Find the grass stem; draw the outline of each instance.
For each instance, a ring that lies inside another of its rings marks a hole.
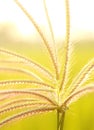
[[[65,116],[65,112],[64,110],[61,114],[59,110],[57,110],[57,130],[64,130],[64,120]]]
[[[64,122],[65,116],[65,112],[64,110],[61,114],[60,122],[59,125],[60,129],[58,130],[64,130]]]
[[[59,110],[57,110],[57,130],[59,130]]]

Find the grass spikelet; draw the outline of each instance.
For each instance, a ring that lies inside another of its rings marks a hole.
[[[34,95],[36,97],[40,98],[41,100],[41,98],[53,104],[54,105],[56,104],[48,97],[41,94],[37,92],[34,92],[22,90],[8,90],[10,91],[7,90],[5,91],[0,91],[0,95],[9,94],[11,94],[20,95],[18,94],[22,95],[26,94],[24,95],[32,95],[30,96]]]
[[[65,57],[64,70],[63,68],[64,71],[59,73],[62,73],[62,81],[60,87],[60,89],[63,89],[65,85],[65,83],[67,79],[67,71],[68,67],[67,69],[68,65],[69,57],[69,52],[70,40],[69,42],[70,38],[70,18],[69,5],[69,0],[67,0],[65,1],[66,13],[66,34],[65,47]],[[62,69],[60,70],[62,71]]]
[[[43,103],[39,103],[35,102],[37,103],[27,103],[19,104],[5,108],[1,110],[0,111],[0,115],[5,114],[5,113],[13,111],[19,109],[27,108],[32,109],[30,108],[34,109],[32,108],[37,108],[42,106],[45,107],[43,106],[47,107],[51,105],[49,104]]]
[[[38,76],[33,73],[23,69],[13,68],[1,67],[0,66],[0,71],[13,72],[21,73],[27,75],[27,76],[32,77],[37,80],[42,81],[42,79]]]
[[[15,53],[8,51],[9,50],[0,49],[0,53],[2,53],[8,55],[9,55],[15,59],[16,58],[20,60],[20,62],[22,62],[27,65],[29,65],[41,73],[45,74],[43,75],[46,76],[51,79],[53,79],[53,77],[51,73],[43,67],[40,65],[36,63],[25,57]],[[9,62],[9,61],[8,60],[8,62]]]
[[[82,86],[83,82],[84,84],[86,80],[87,80],[88,76],[94,69],[94,59],[92,59],[89,63],[84,66],[80,72],[76,77],[71,84],[69,88],[71,91],[71,93],[77,89]]]
[[[45,88],[54,89],[54,87],[45,83],[37,81],[31,80],[8,80],[4,81],[0,81],[0,86],[5,86],[3,87],[7,86],[5,87],[9,86],[10,89],[11,86],[15,86],[14,87],[18,85],[19,84],[23,85],[24,83],[26,86],[32,86],[30,87],[31,89],[33,84],[34,85],[35,85],[39,87]]]
[[[5,95],[0,97],[0,102],[5,100],[11,97],[9,96],[11,95]]]
[[[0,123],[0,127],[1,127],[9,122],[13,121],[14,120],[21,119],[26,117],[35,115],[36,114],[47,112],[51,111],[55,109],[54,107],[50,108],[51,107],[47,108],[44,108],[43,106],[43,108],[32,110],[30,110],[17,114],[6,119],[1,122]]]
[[[71,94],[65,101],[64,103],[66,107],[67,106],[68,106],[72,103],[76,101],[83,96],[88,93],[94,92],[94,86],[87,86],[84,88],[80,89],[77,91]]]
[[[47,1],[43,0],[44,7],[46,16],[47,17],[47,21],[49,26],[50,31],[53,42],[53,48],[54,52],[53,53],[55,54],[53,54],[55,58],[53,59],[55,59],[55,63],[56,67],[55,66],[56,70],[56,77],[58,80],[59,76],[59,71],[58,64],[57,51],[56,44],[55,40],[52,26],[51,22],[48,11],[46,4],[46,2]]]
[[[55,60],[55,58],[51,49],[48,42],[40,28],[33,18],[22,5],[23,4],[19,4],[21,3],[17,0],[15,0],[15,2],[21,9],[30,20],[33,24],[37,31],[41,37],[49,53],[51,59],[56,72],[56,76],[57,74],[57,70],[56,65],[57,67]]]
[[[5,108],[9,106],[11,106],[16,104],[25,103],[23,102],[30,103],[35,103],[37,101],[32,98],[24,98],[22,99],[18,99],[5,103],[1,106],[0,105],[0,109]]]
[[[0,127],[1,127],[9,122],[13,121],[11,120],[21,119],[25,117],[32,116],[36,114],[53,111],[56,110],[57,114],[57,130],[63,130],[65,114],[68,107],[75,101],[76,101],[84,95],[91,92],[94,92],[94,82],[90,83],[92,84],[87,84],[87,79],[91,76],[94,69],[94,59],[93,59],[83,67],[79,73],[71,80],[70,79],[72,76],[70,71],[71,71],[73,64],[74,45],[70,41],[70,15],[69,0],[65,0],[66,20],[66,35],[64,45],[62,50],[65,50],[62,52],[63,58],[61,62],[61,58],[57,57],[59,56],[59,50],[57,54],[57,50],[60,48],[57,48],[54,34],[49,13],[45,0],[42,1],[43,3],[45,13],[50,33],[51,38],[51,42],[47,42],[49,41],[45,35],[39,24],[36,21],[23,6],[19,1],[20,0],[13,0],[16,4],[23,12],[29,19],[31,21],[44,43],[48,52],[48,57],[50,57],[49,62],[51,61],[52,63],[47,70],[47,66],[43,66],[40,64],[28,58],[7,50],[1,49],[0,50],[0,71],[4,72],[5,76],[3,80],[0,81],[0,114],[6,116],[1,120],[0,121]],[[9,77],[9,79],[6,79],[7,73],[8,75],[11,71],[12,76]],[[54,68],[54,72],[50,70],[50,66]],[[11,77],[14,75],[12,74],[17,74],[15,80],[15,77]],[[22,75],[21,80],[19,77],[20,73]],[[60,65],[60,68],[57,66]]]

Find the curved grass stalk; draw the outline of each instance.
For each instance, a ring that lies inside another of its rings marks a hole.
[[[11,97],[10,95],[5,95],[1,97],[0,98],[0,102],[5,100]]]
[[[18,99],[10,101],[6,103],[2,104],[2,106],[0,106],[0,109],[6,108],[10,106],[10,107],[16,105],[16,104],[29,103],[35,103],[33,104],[37,103],[35,104],[40,103],[48,104],[46,103],[48,102],[42,102],[44,101],[37,100],[33,98],[21,98],[23,99]]]
[[[24,13],[30,20],[36,29],[43,41],[49,53],[51,60],[53,64],[53,66],[56,72],[56,76],[57,74],[57,66],[55,60],[55,58],[51,49],[47,40],[44,35],[39,26],[35,21],[33,18],[22,5],[18,0],[14,0],[15,2],[20,8]]]
[[[6,64],[10,63],[9,64],[15,63],[16,64],[20,64],[20,63],[24,64],[25,63],[21,61],[17,61],[7,60],[0,60],[0,63],[8,63]]]
[[[43,0],[44,8],[45,9],[45,14],[46,14],[47,22],[48,22],[49,27],[51,35],[55,47],[55,38],[54,38],[54,33],[53,32],[52,24],[51,24],[50,17],[49,17],[48,9],[47,10],[46,1],[45,0]],[[54,49],[57,49],[54,47]],[[56,58],[56,55],[55,55]],[[56,54],[56,52],[55,53]],[[56,50],[55,50],[56,51]]]
[[[14,68],[4,67],[0,67],[0,71],[6,71],[7,73],[7,71],[20,73],[24,74],[30,77],[33,77],[35,79],[43,82],[43,81],[40,77],[33,73],[23,69]]]
[[[6,60],[0,60],[0,63],[4,63],[4,66],[8,65],[10,67],[10,64],[11,66],[14,66],[14,63],[17,66],[18,69],[23,69],[26,70],[31,73],[37,76],[37,77],[39,77],[39,79],[41,79],[41,81],[46,80],[46,82],[49,81],[52,84],[52,83],[55,84],[56,81],[56,79],[55,79],[54,75],[51,74],[50,72],[48,72],[49,74],[46,73],[46,74],[43,75],[40,74],[40,72],[37,71],[36,68],[34,72],[34,69],[30,67],[30,68],[26,68],[27,66],[23,66],[23,65],[25,65],[25,64],[28,65],[29,65],[21,61],[9,61],[7,60],[7,61]],[[22,65],[22,68],[21,65]],[[50,73],[50,76],[49,76]],[[1,65],[2,66],[2,65]],[[29,67],[29,66],[28,66]],[[25,68],[24,68],[25,67]],[[42,72],[41,72],[42,73]]]
[[[48,92],[53,93],[54,91],[50,89],[50,90],[46,88],[28,88],[23,90],[26,90],[34,92],[41,92],[39,93],[43,92],[47,93]]]
[[[34,70],[33,68],[23,68],[28,66],[25,66],[23,67],[23,65],[25,65],[25,64],[28,65],[29,65],[21,61],[6,61],[6,60],[3,60],[3,61],[0,60],[0,63],[4,63],[5,66],[6,66],[6,63],[10,67],[9,65],[13,66],[15,62],[15,65],[17,66],[18,69],[24,69],[24,70],[27,70],[28,72],[34,73],[34,75],[35,75],[40,78],[41,80],[44,80],[44,79],[52,83],[55,84],[56,81],[56,79],[54,78],[54,75],[52,75],[50,72],[48,72],[49,74],[46,73],[44,75],[40,75],[40,72],[39,72],[35,69],[35,71]],[[39,74],[36,73],[38,72]],[[51,75],[49,76],[50,73]],[[22,65],[22,68],[21,65]],[[2,66],[2,65],[1,65]],[[35,72],[36,71],[36,72]],[[42,72],[41,72],[42,73]],[[49,76],[49,77],[48,76]],[[53,81],[53,82],[52,82]]]
[[[68,107],[70,104],[78,100],[79,98],[88,93],[94,92],[94,86],[87,86],[84,88],[80,89],[77,91],[73,93],[66,99],[62,105],[63,106],[64,105]]]
[[[65,5],[66,9],[66,34],[65,47],[65,52],[66,50],[65,57],[64,70],[65,71],[59,73],[62,73],[62,79],[60,87],[60,91],[62,88],[63,90],[67,79],[67,71],[68,67],[66,66],[68,66],[69,56],[69,46],[70,32],[70,15],[69,4],[69,0],[65,0],[66,7]]]
[[[43,0],[44,7],[47,20],[49,27],[51,35],[53,42],[54,46],[53,44],[54,52],[54,54],[53,54],[55,58],[53,59],[55,59],[55,63],[56,67],[55,66],[56,70],[57,77],[56,75],[57,80],[59,77],[59,70],[58,65],[57,52],[56,46],[55,43],[56,45],[55,40],[52,26],[48,12],[47,5],[46,7],[46,2],[47,1]]]
[[[56,92],[52,89],[44,88],[22,88],[18,90],[21,90],[33,92],[38,92],[42,93],[43,92],[48,93],[52,93]],[[11,87],[14,91],[15,89],[15,87],[14,89],[12,85]],[[5,87],[4,90],[6,90]],[[8,88],[7,89],[8,91]],[[10,88],[9,89],[10,91]]]
[[[43,107],[38,109],[32,110],[28,110],[18,114],[12,116],[8,118],[7,118],[1,122],[0,123],[0,127],[1,127],[6,124],[14,120],[21,119],[25,117],[32,116],[36,114],[47,112],[52,111],[56,109],[56,107],[49,107],[47,108]]]
[[[41,92],[49,93],[53,93],[54,91],[50,89],[44,88],[22,88],[24,89],[19,89],[21,90],[33,92],[38,92],[43,93]],[[8,88],[7,89],[8,91]],[[5,89],[4,88],[4,90],[5,90]],[[9,88],[9,90],[10,90],[10,89]],[[15,89],[14,88],[14,90],[15,90]]]
[[[43,103],[24,103],[22,104],[16,105],[5,108],[1,110],[0,111],[0,115],[4,114],[5,113],[10,112],[17,109],[30,108],[31,110],[34,106],[35,108],[38,107],[36,108],[43,106],[47,107],[51,105],[46,103],[45,104]]]
[[[37,71],[41,73],[49,79],[50,77],[51,80],[54,79],[53,75],[47,70],[45,68],[40,65],[25,57],[20,55],[13,52],[11,52],[7,50],[1,49],[0,47],[0,53],[1,53],[12,56],[13,58],[17,58],[21,60],[19,61],[24,63],[24,64],[28,65],[37,70]],[[9,61],[8,60],[8,62],[9,62]],[[19,63],[19,62],[18,61],[18,63]]]
[[[5,60],[1,60],[0,62],[5,63],[9,63],[8,66],[12,63],[16,63],[17,66],[19,64],[18,68],[0,67],[0,70],[7,71],[13,71],[22,73],[36,79],[35,81],[33,80],[12,80],[8,81],[8,80],[0,82],[0,89],[1,87],[0,94],[0,100],[1,104],[0,109],[0,115],[5,114],[8,112],[19,110],[21,111],[16,111],[19,113],[18,114],[10,116],[11,117],[5,118],[0,123],[0,127],[1,127],[5,124],[12,121],[12,120],[21,119],[25,117],[30,116],[37,114],[51,111],[56,110],[57,112],[57,130],[63,130],[64,123],[65,113],[70,104],[74,102],[87,93],[94,92],[94,84],[89,84],[85,87],[84,84],[88,77],[91,72],[93,71],[94,67],[94,59],[89,62],[80,72],[73,81],[70,86],[68,86],[69,74],[70,67],[71,63],[71,51],[73,46],[70,43],[70,15],[69,4],[69,0],[65,0],[66,8],[66,40],[64,46],[65,47],[64,54],[64,66],[62,62],[60,73],[59,74],[57,51],[55,45],[55,40],[53,30],[50,19],[48,11],[46,6],[46,2],[47,1],[43,0],[44,4],[44,8],[49,28],[50,31],[53,44],[53,48],[51,48],[50,44],[46,38],[40,27],[32,17],[18,0],[14,0],[15,2],[29,19],[33,24],[43,41],[45,45],[51,59],[55,72],[56,75],[53,74],[45,68],[29,59],[23,56],[10,52],[6,50],[0,49],[0,53],[4,54],[5,55],[12,56],[9,58],[15,58],[11,60],[13,61],[8,60],[5,56]],[[51,86],[49,82],[45,83],[46,82],[42,76],[40,75],[42,75],[46,78],[47,82],[48,80],[53,81],[54,79],[54,85]],[[24,65],[23,68],[26,67],[30,67],[26,70],[21,68],[20,64]],[[84,88],[81,88],[82,86],[83,85]]]
[[[48,97],[41,94],[37,92],[34,92],[22,90],[7,90],[3,91],[0,91],[0,95],[11,94],[20,95],[18,94],[23,95],[31,95],[31,98],[33,94],[37,99],[38,96],[39,99],[43,99],[47,101],[53,105],[56,105],[56,103],[55,103]]]
[[[70,89],[70,93],[71,93],[77,89],[82,86],[83,83],[87,80],[88,76],[94,69],[94,59],[92,59],[89,63],[84,66],[80,72],[73,81],[69,87],[68,91],[68,93]]]
[[[33,103],[31,102],[36,103],[36,101],[39,101],[32,98],[25,98],[23,99],[18,99],[11,101],[8,102],[3,104],[3,105],[0,106],[0,109],[6,108],[6,107],[14,105],[18,103],[18,104],[21,103],[27,102],[31,103]]]
[[[31,80],[7,80],[5,81],[0,81],[0,86],[10,86],[8,85],[12,86],[10,85],[17,85],[19,84],[24,85],[22,84],[29,85],[36,85],[43,88],[48,88],[52,90],[54,90],[54,87],[45,83],[37,81]]]

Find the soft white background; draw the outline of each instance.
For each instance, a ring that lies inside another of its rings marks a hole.
[[[92,34],[94,31],[94,0],[69,0],[70,4],[71,14],[71,29],[74,34],[78,34],[79,32],[83,34],[82,32],[88,32]],[[28,19],[15,3],[14,0],[0,0],[0,21],[1,23],[8,22],[15,23],[18,28],[20,32],[23,36],[27,36],[34,33],[34,31],[35,31],[33,27]],[[66,0],[46,0],[47,5],[53,26],[54,29],[53,29],[56,36],[59,37],[63,35],[64,35],[65,31],[65,8],[64,1]],[[36,20],[40,25],[45,26],[46,26],[46,22],[44,12],[43,4],[43,0],[19,0]]]

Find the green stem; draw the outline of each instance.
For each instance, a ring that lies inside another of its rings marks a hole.
[[[64,120],[65,116],[65,112],[64,110],[61,114],[59,110],[57,110],[57,130],[63,130],[64,128]]]
[[[60,129],[58,130],[63,130],[64,128],[64,122],[65,116],[65,112],[64,110],[61,114],[60,122],[59,125]]]
[[[59,110],[57,110],[57,130],[59,130]]]

